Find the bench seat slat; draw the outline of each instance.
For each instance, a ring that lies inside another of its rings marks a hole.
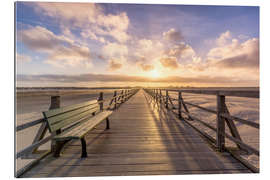
[[[91,113],[95,112],[98,107],[97,104],[92,105],[81,108],[77,109],[73,111],[69,111],[65,113],[57,115],[47,118],[49,125],[49,126],[53,126],[59,123],[61,123],[61,121],[65,121],[65,120],[73,117],[81,113],[83,113],[87,111],[90,113]]]
[[[88,120],[85,121],[69,129],[54,137],[55,140],[75,139],[78,139],[82,137],[88,132],[100,123],[105,119],[112,114],[113,111],[103,111],[92,117]]]
[[[60,121],[60,122],[53,125],[48,126],[50,127],[50,131],[53,132],[59,129],[74,123],[84,119],[85,118],[89,117],[90,115],[92,118],[92,112],[96,112],[99,108],[99,107],[94,108],[96,109],[91,109],[90,111],[86,111],[82,113],[78,114],[75,116],[70,117],[70,118],[63,119],[63,121]],[[49,123],[49,118],[48,121]]]
[[[90,101],[89,101],[82,103],[69,106],[67,106],[60,108],[50,110],[43,113],[47,118],[49,118],[56,115],[70,111],[72,111],[76,109],[92,105],[97,104],[97,100],[92,100]]]

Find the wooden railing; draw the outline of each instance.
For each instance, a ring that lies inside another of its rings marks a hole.
[[[144,89],[155,101],[161,105],[163,105],[172,112],[180,119],[183,120],[197,131],[207,139],[217,150],[221,152],[226,151],[230,153],[234,157],[243,163],[243,164],[254,172],[259,172],[259,169],[254,166],[230,148],[225,146],[225,140],[226,138],[230,140],[236,144],[239,150],[243,150],[250,154],[254,154],[259,156],[259,151],[251,146],[243,142],[239,133],[235,125],[234,121],[241,123],[254,128],[259,129],[259,124],[254,122],[230,115],[229,111],[226,105],[226,96],[230,96],[252,98],[259,98],[259,91],[247,91],[225,90],[227,91],[219,90],[190,90],[168,89]],[[182,93],[191,93],[196,94],[215,95],[216,97],[216,110],[209,109],[183,100]],[[216,125],[215,127],[195,116],[191,114],[187,106],[187,105],[198,108],[202,110],[216,115]],[[197,126],[190,122],[195,121],[216,132],[216,138],[214,138]],[[169,92],[173,92],[178,94],[178,98],[170,97]],[[225,132],[225,122],[230,130],[230,134]],[[177,104],[172,103],[176,100]],[[186,117],[183,116],[185,113]]]
[[[16,159],[20,158],[25,159],[23,158],[29,159],[29,156],[36,154],[40,155],[31,162],[22,168],[15,172],[15,176],[18,177],[28,170],[49,154],[51,153],[51,149],[40,151],[38,149],[40,146],[52,140],[55,135],[56,134],[50,134],[49,136],[45,137],[45,135],[48,129],[47,124],[44,118],[43,118],[22,124],[16,127],[16,132],[18,132],[32,127],[40,124],[40,126],[31,145],[28,146],[16,153]],[[100,110],[106,109],[109,110],[114,110],[118,108],[121,104],[125,102],[132,96],[137,93],[138,89],[121,89],[123,90],[114,91],[113,96],[113,97],[108,99],[104,99],[103,94],[101,91],[98,98],[98,102],[100,106]],[[60,96],[51,96],[51,100],[50,109],[60,108]],[[104,102],[109,102],[108,106],[104,107]]]

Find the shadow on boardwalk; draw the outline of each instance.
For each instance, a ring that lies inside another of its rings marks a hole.
[[[48,157],[31,170],[26,173],[23,177],[47,177],[102,176],[125,175],[159,175],[182,174],[202,174],[225,173],[246,173],[250,172],[241,164],[226,153],[221,154],[214,151],[208,145],[194,130],[185,123],[177,118],[163,107],[161,107],[156,103],[142,90],[132,97],[112,114],[111,118],[111,130],[105,130],[105,123],[100,124],[97,128],[86,136],[88,157],[83,159],[80,158],[81,148],[79,141],[72,142],[66,146],[60,158]]]

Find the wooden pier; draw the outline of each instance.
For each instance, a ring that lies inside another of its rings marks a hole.
[[[208,141],[185,121],[181,120],[171,111],[165,108],[152,97],[150,93],[141,89],[112,113],[110,117],[110,129],[106,131],[106,122],[103,122],[87,134],[85,138],[86,139],[88,158],[81,158],[81,145],[79,141],[70,141],[65,147],[60,157],[56,158],[49,154],[28,171],[21,175],[21,177],[69,177],[96,176],[149,175],[168,175],[191,174],[207,174],[230,173],[252,173],[251,169],[234,157],[228,152],[224,151],[220,152],[208,143]],[[168,99],[164,102],[168,104]]]

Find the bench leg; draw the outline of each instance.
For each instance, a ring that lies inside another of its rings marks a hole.
[[[106,118],[106,129],[110,129],[109,118]]]
[[[82,150],[81,158],[86,158],[87,156],[86,146],[86,142],[84,138],[84,137],[79,140],[81,140]]]
[[[60,153],[62,149],[66,142],[68,142],[68,140],[64,141],[56,141],[56,143],[54,153],[54,157],[60,157]]]

